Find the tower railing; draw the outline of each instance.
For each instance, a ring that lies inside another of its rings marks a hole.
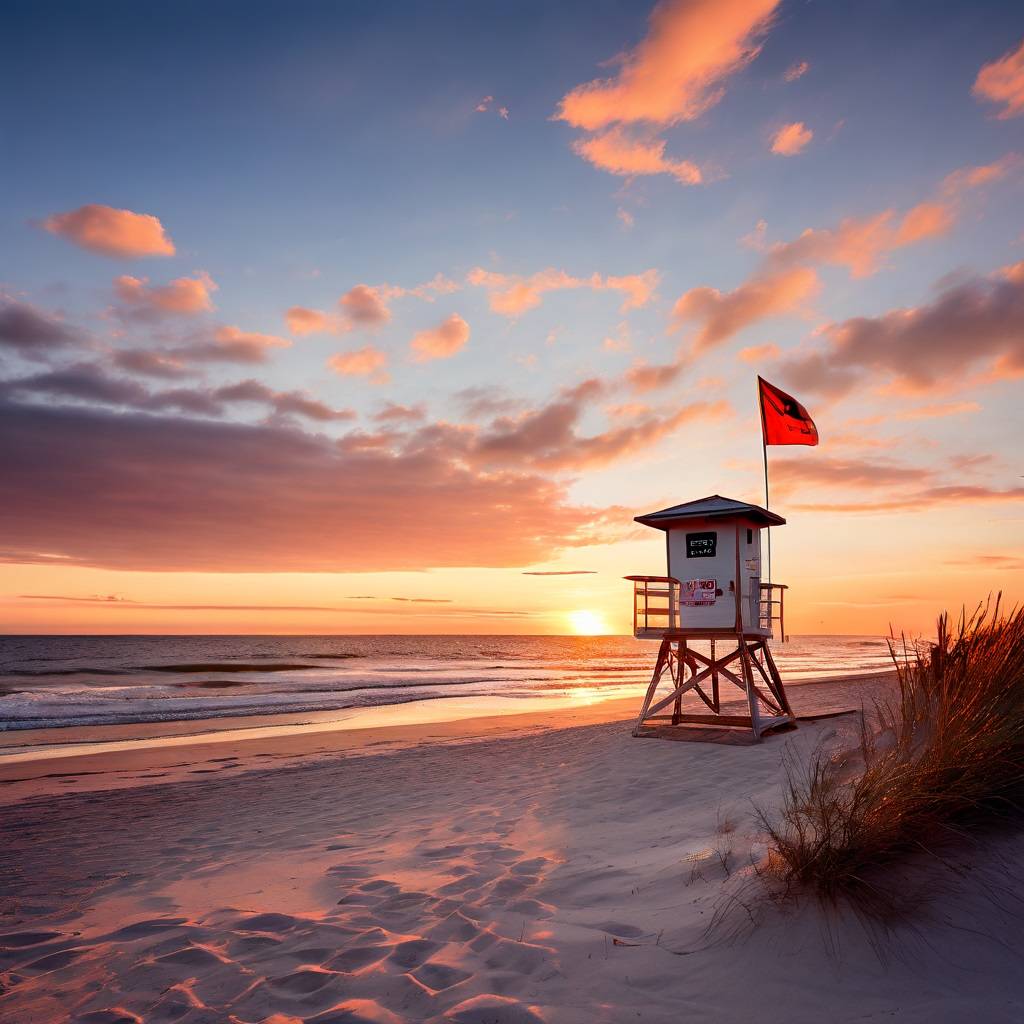
[[[680,625],[681,582],[675,578],[666,576],[627,576],[626,579],[634,582],[633,631],[635,638],[663,638],[667,632],[678,630]]]
[[[759,622],[760,628],[768,632],[770,636],[775,637],[774,624],[778,624],[778,639],[784,642],[786,638],[784,623],[784,595],[789,586],[781,584],[761,582],[760,587],[760,599]]]

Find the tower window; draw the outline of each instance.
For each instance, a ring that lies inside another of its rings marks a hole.
[[[748,545],[752,544],[753,536],[753,532],[751,528],[748,528],[746,532],[746,542]]]

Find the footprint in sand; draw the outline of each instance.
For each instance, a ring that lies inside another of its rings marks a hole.
[[[388,959],[407,971],[420,966],[426,962],[430,955],[440,948],[439,943],[425,939],[412,939],[397,944],[389,955]]]
[[[112,933],[107,937],[112,941],[129,941],[154,935],[166,930],[174,929],[186,924],[188,919],[181,917],[176,918],[160,918],[143,920],[123,927]]]
[[[245,936],[235,939],[229,943],[228,951],[232,957],[244,958],[267,952],[280,946],[283,940],[267,935],[255,936]]]
[[[535,875],[542,871],[551,861],[547,858],[542,856],[519,861],[510,868],[511,872],[518,875]]]
[[[543,1024],[543,1018],[516,1000],[496,995],[488,994],[477,996],[460,1003],[445,1012],[445,1018],[460,1024]]]
[[[40,932],[29,932],[9,933],[5,935],[0,935],[0,950],[13,949],[36,945],[58,937],[62,933],[56,932],[38,931]]]
[[[463,942],[469,941],[479,935],[480,931],[478,926],[457,909],[427,931],[427,935],[444,941]]]
[[[437,891],[440,895],[449,895],[462,894],[479,887],[487,883],[488,877],[479,873],[473,872],[452,881],[438,888]]]
[[[278,933],[290,930],[298,924],[297,919],[289,915],[278,913],[263,913],[240,921],[238,925],[240,930],[251,931]]]
[[[439,963],[427,962],[411,973],[415,978],[432,991],[439,992],[450,988],[471,977],[471,973],[449,965]]]
[[[335,973],[323,970],[306,969],[293,972],[287,975],[266,980],[266,985],[277,991],[295,996],[308,995],[318,991],[327,985],[337,976]]]
[[[396,892],[400,891],[400,886],[390,880],[382,879],[376,879],[359,886],[359,890],[363,892],[373,893],[386,892]]]
[[[349,974],[353,974],[370,965],[379,962],[387,957],[391,951],[388,946],[358,946],[346,950],[324,963],[325,968],[334,971]]]
[[[360,999],[353,999],[345,1002],[306,1020],[305,1024],[407,1024],[407,1018],[398,1016],[372,1000]]]
[[[525,898],[517,901],[509,905],[507,909],[517,914],[532,918],[548,918],[554,915],[555,908],[550,905],[531,898]]]
[[[93,947],[85,947],[81,949],[67,949],[51,953],[28,964],[22,970],[40,973],[45,973],[64,968],[77,959],[86,951]]]
[[[538,881],[536,877],[527,876],[519,878],[504,878],[495,883],[492,889],[492,895],[500,897],[514,897],[522,894],[525,890]]]
[[[74,1024],[142,1024],[144,1019],[122,1008],[116,1007],[92,1011],[73,1018]]]

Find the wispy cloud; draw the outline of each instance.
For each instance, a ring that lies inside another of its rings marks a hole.
[[[788,156],[794,156],[803,151],[811,141],[814,133],[802,122],[793,122],[781,126],[774,134],[771,141],[771,152],[777,155]]]
[[[694,342],[696,352],[705,351],[729,339],[746,327],[765,318],[799,312],[819,288],[819,280],[814,270],[806,267],[771,271],[752,277],[731,292],[723,293],[714,288],[702,287],[691,289],[677,300],[672,315],[675,327],[694,321],[699,327]]]
[[[563,576],[584,575],[597,574],[596,570],[553,570],[549,571],[524,571],[521,575],[534,576]]]
[[[1008,51],[1001,57],[983,66],[979,71],[972,90],[975,97],[1002,106],[996,115],[1000,119],[1007,119],[1024,114],[1024,40],[1016,49]]]
[[[759,41],[770,28],[779,0],[664,0],[651,11],[647,35],[636,47],[615,59],[620,69],[610,78],[597,79],[577,86],[563,97],[554,117],[589,133],[572,144],[575,151],[593,164],[614,174],[626,176],[668,174],[687,186],[700,183],[705,177],[693,161],[665,156],[666,142],[655,133],[683,121],[692,121],[722,99],[725,81],[746,66],[760,51]]]
[[[491,310],[507,317],[517,317],[541,304],[544,295],[550,292],[584,288],[596,291],[616,291],[624,295],[620,310],[624,312],[644,306],[652,299],[659,282],[659,273],[653,269],[637,274],[618,276],[595,273],[587,277],[576,277],[562,270],[549,268],[526,277],[490,271],[476,266],[467,277],[470,284],[484,288],[487,293]]]
[[[810,65],[808,61],[804,60],[795,63],[788,67],[783,76],[784,81],[788,82],[792,82],[797,80],[804,76],[810,69]]]

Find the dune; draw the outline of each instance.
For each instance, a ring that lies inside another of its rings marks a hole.
[[[62,760],[87,769],[69,790],[47,761],[6,765],[0,776],[0,960],[0,1019],[17,1021],[323,1024],[431,1021],[472,1024],[739,1021],[1016,1021],[1024,1014],[1017,978],[1024,939],[1009,917],[1014,900],[993,897],[992,874],[1024,853],[1024,840],[1009,835],[967,852],[970,867],[915,914],[882,936],[847,909],[771,901],[756,870],[766,853],[755,807],[777,806],[784,779],[783,758],[846,744],[856,716],[801,722],[798,731],[753,745],[632,739],[628,723],[636,703],[609,702],[572,716],[470,721],[446,731],[435,723],[382,737],[379,730],[320,734],[303,750],[294,736],[281,760],[264,756],[282,737],[231,744],[232,756],[210,766],[211,744],[173,748],[174,768],[160,746]],[[1005,892],[1018,895],[1004,871]]]

